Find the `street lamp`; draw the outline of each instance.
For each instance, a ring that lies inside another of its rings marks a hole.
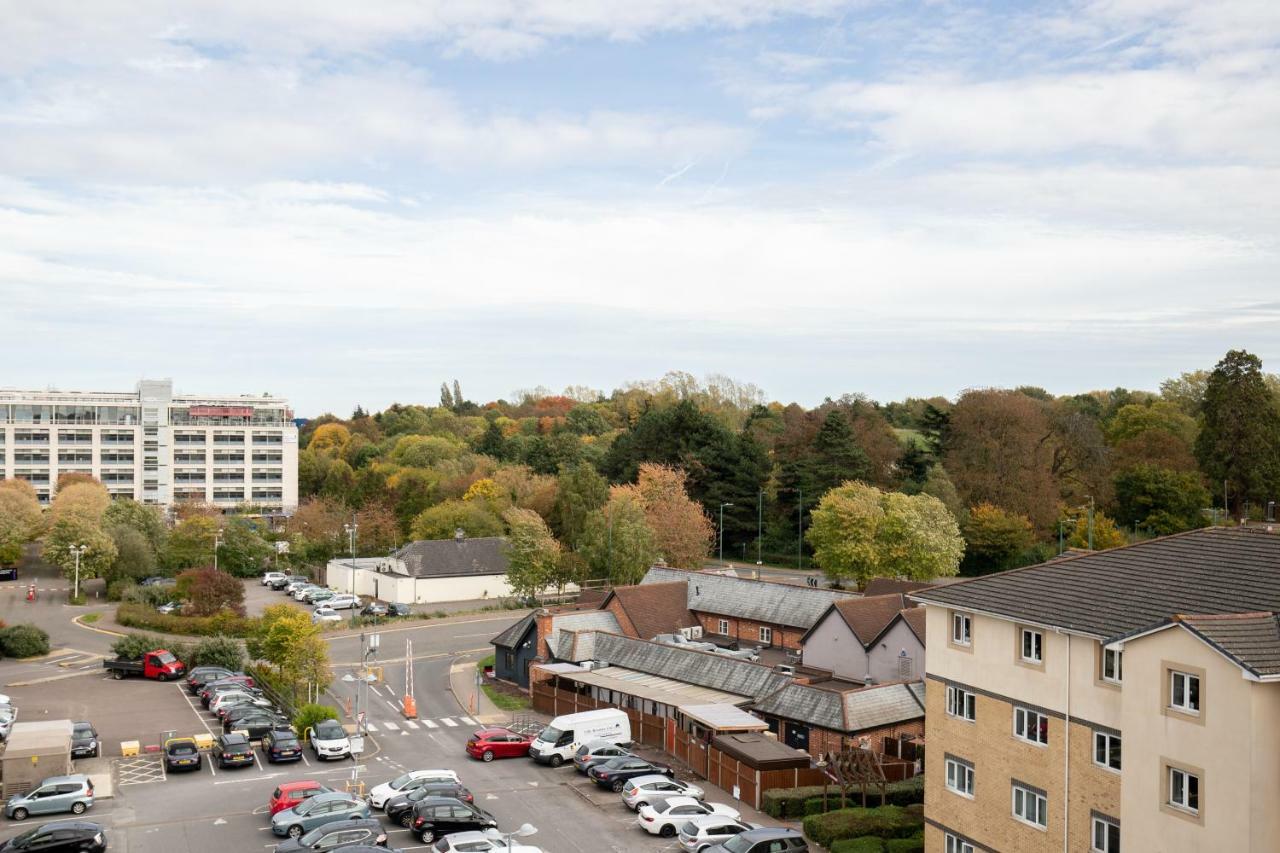
[[[353,521],[349,524],[344,524],[344,530],[348,536],[351,558],[350,581],[350,593],[354,598],[355,594],[354,588],[356,565],[356,536],[358,529],[358,525],[353,515]],[[351,615],[350,620],[352,625],[355,625],[357,608],[353,606],[350,611]]]
[[[719,559],[722,564],[724,561],[723,549],[724,535],[724,509],[727,507],[732,507],[735,505],[730,502],[724,502],[719,505],[719,517],[720,521],[719,530]]]
[[[536,834],[537,829],[528,823],[525,823],[511,833],[503,833],[506,848],[509,852],[512,848],[512,838],[525,838]]]
[[[73,545],[69,546],[69,550],[75,558],[75,569],[73,593],[73,600],[78,599],[78,587],[80,563],[81,558],[87,550],[87,546],[82,545]]]
[[[216,573],[218,569],[218,550],[222,542],[222,530],[215,531],[214,546],[214,562],[213,566]]]

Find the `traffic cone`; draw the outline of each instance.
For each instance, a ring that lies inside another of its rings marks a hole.
[[[403,714],[406,719],[417,719],[416,702],[414,697],[410,695],[405,695],[403,702]]]

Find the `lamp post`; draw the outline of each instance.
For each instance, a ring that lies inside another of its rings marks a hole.
[[[222,533],[219,529],[215,534],[213,546],[214,556],[214,562],[213,566],[216,573],[218,569],[218,552],[219,548],[222,543]]]
[[[503,833],[505,841],[505,847],[509,853],[512,849],[512,838],[525,838],[536,834],[537,829],[530,824],[525,823],[511,833]]]
[[[720,521],[719,528],[719,559],[722,564],[724,561],[723,547],[724,545],[724,509],[727,507],[732,507],[735,505],[730,502],[722,502],[719,506],[719,517]]]
[[[762,515],[763,489],[758,490],[758,523],[757,546],[757,567],[762,566]]]
[[[354,588],[356,565],[356,536],[358,528],[354,515],[351,524],[344,524],[344,528],[349,540],[349,547],[351,556],[350,579],[350,591],[353,598],[355,594]],[[357,608],[353,606],[350,610],[350,620],[352,625],[355,625]]]
[[[73,592],[73,600],[78,598],[78,588],[80,561],[82,556],[87,550],[87,546],[80,544],[69,546],[69,550],[74,557],[75,563],[75,568]]]
[[[379,645],[380,635],[374,634],[367,637],[361,633],[361,668],[359,676],[348,673],[341,678],[345,683],[358,685],[356,689],[357,722],[356,733],[361,740],[361,751],[354,756],[356,763],[353,769],[353,785],[358,784],[361,771],[361,760],[359,756],[363,754],[363,743],[367,733],[367,723],[366,719],[369,685],[375,678],[369,671],[369,657],[375,655]]]

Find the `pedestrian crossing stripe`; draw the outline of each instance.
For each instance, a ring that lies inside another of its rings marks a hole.
[[[450,718],[447,717],[442,719],[439,721],[448,727],[455,727],[459,724]]]
[[[379,729],[371,722],[366,722],[365,725],[366,730],[371,732],[375,732]]]
[[[384,722],[382,725],[388,729],[394,731],[399,730],[399,726],[392,722]]]
[[[411,729],[417,730],[418,726],[414,721],[410,720],[405,720],[405,724]]]
[[[428,719],[425,719],[421,721],[430,729],[434,729],[439,727],[438,724],[433,721]]]

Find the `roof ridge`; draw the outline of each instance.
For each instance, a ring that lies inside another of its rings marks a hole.
[[[1236,613],[1206,614],[1174,614],[1171,618],[1173,622],[1194,621],[1224,621],[1275,617],[1276,613],[1272,611],[1248,611]]]

